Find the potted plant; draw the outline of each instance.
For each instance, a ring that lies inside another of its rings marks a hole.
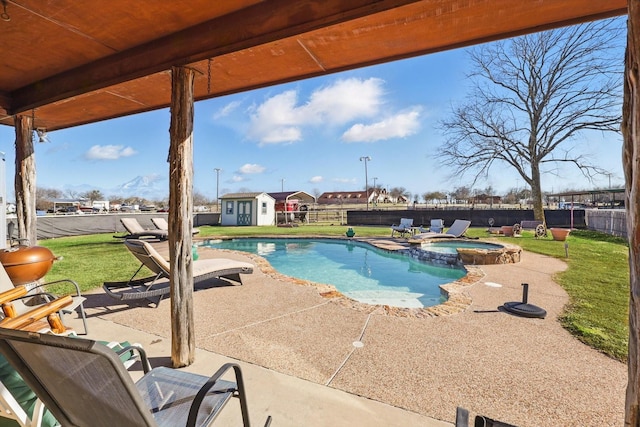
[[[511,225],[501,226],[501,230],[504,235],[505,236],[509,237],[513,236],[513,226]]]
[[[568,236],[570,233],[571,229],[559,228],[550,228],[549,230],[551,231],[553,238],[553,240],[560,241],[565,241]]]

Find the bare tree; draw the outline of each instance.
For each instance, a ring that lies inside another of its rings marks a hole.
[[[541,185],[541,172],[551,172],[562,163],[576,165],[588,179],[605,171],[589,161],[585,154],[573,153],[578,138],[583,131],[592,130],[618,132],[621,121],[622,79],[623,63],[620,59],[623,29],[621,20],[606,20],[523,36],[478,47],[470,52],[473,69],[471,75],[472,91],[465,105],[454,108],[451,118],[440,123],[447,139],[441,150],[444,163],[454,167],[454,174],[475,173],[475,179],[488,175],[491,167],[499,164],[512,166],[531,188],[535,219],[544,221]],[[548,162],[549,170],[540,169]]]
[[[57,199],[62,197],[62,191],[55,189],[40,187],[36,187],[36,210],[45,210],[53,209],[54,205],[53,199]]]
[[[94,189],[95,190],[90,190],[82,193],[81,192],[80,197],[85,198],[91,201],[97,201],[104,200],[104,196],[103,194],[100,190]]]
[[[394,203],[398,203],[398,198],[399,198],[406,195],[406,189],[403,187],[394,187],[389,190],[390,197],[391,196],[394,201]]]

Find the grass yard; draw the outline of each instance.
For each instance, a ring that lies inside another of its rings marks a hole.
[[[628,247],[626,240],[595,232],[575,230],[567,240],[569,258],[565,257],[565,242],[552,241],[551,237],[535,240],[532,233],[525,231],[520,238],[502,237],[497,239],[516,244],[526,250],[560,258],[567,262],[569,268],[554,279],[565,288],[570,297],[570,303],[561,319],[563,326],[579,339],[613,358],[623,361],[627,358],[629,282]],[[140,265],[123,245],[121,240],[113,238],[111,233],[85,236],[54,239],[39,242],[64,259],[55,263],[53,268],[46,278],[50,281],[65,278],[71,278],[79,283],[83,291],[99,288],[105,281],[128,280]],[[213,237],[268,236],[299,235],[304,236],[344,236],[347,226],[304,225],[299,227],[223,227],[201,226],[199,238]],[[357,237],[372,236],[390,236],[390,227],[369,227],[353,226]],[[466,233],[470,237],[489,238],[485,228],[472,228]]]

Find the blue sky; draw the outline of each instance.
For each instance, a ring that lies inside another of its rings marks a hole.
[[[390,187],[404,187],[414,195],[434,191],[449,191],[456,187],[471,184],[472,176],[451,176],[434,156],[444,139],[437,125],[439,120],[450,116],[452,106],[462,102],[469,88],[465,75],[470,66],[465,49],[460,49],[331,75],[198,102],[195,109],[194,152],[194,190],[210,198],[216,198],[216,168],[220,168],[219,194],[248,190],[269,192],[302,190],[312,194],[328,191],[347,191],[363,189],[365,185],[365,168],[359,157],[371,156],[367,166],[369,183]],[[147,177],[168,193],[169,110],[156,111],[49,133],[50,143],[36,144],[37,185],[41,187],[81,191],[93,188],[102,190],[106,196],[117,195],[113,189],[139,176]],[[600,177],[592,185],[577,170],[568,168],[555,175],[543,174],[542,184],[544,191],[591,188],[595,186],[622,186],[624,182],[621,161],[622,139],[619,135],[592,133],[574,144],[579,152],[587,153],[613,175]],[[491,185],[499,195],[514,187],[523,187],[523,180],[504,166],[493,168],[488,180],[477,183],[475,187],[481,189]],[[0,151],[5,152],[8,196],[10,202],[13,198],[14,150],[15,133],[12,127],[0,126]]]

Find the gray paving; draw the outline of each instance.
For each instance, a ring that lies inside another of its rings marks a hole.
[[[209,375],[226,360],[238,361],[245,370],[253,421],[259,423],[269,413],[275,418],[273,426],[451,426],[458,406],[521,426],[562,425],[605,426],[623,423],[626,365],[610,359],[574,340],[556,320],[569,298],[552,277],[567,266],[561,261],[525,252],[521,264],[482,266],[484,276],[465,290],[473,303],[465,310],[453,315],[422,318],[397,316],[376,306],[365,310],[342,299],[322,297],[326,287],[319,289],[303,281],[289,280],[276,274],[257,258],[229,252],[200,249],[200,256],[249,260],[262,267],[244,278],[244,286],[233,286],[217,279],[198,287],[194,295],[194,308],[197,352],[195,364],[185,369]],[[155,364],[170,365],[170,303],[167,299],[157,309],[141,304],[123,305],[100,292],[88,296],[87,304],[92,338],[138,341],[151,353]],[[548,310],[546,319],[530,319],[513,316],[497,309],[506,301],[520,301],[523,282],[530,283],[529,301]],[[221,425],[239,424],[239,410],[225,409]]]

